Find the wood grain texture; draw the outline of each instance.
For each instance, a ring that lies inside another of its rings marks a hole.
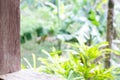
[[[39,73],[32,70],[23,70],[21,71],[9,74],[4,75],[0,75],[1,80],[3,79],[4,80],[64,80],[54,75],[51,75],[43,73]]]
[[[21,39],[19,39],[20,23],[20,17],[19,4],[19,0],[0,0],[0,74],[4,74],[9,73],[16,71],[20,69],[20,44],[19,40]]]

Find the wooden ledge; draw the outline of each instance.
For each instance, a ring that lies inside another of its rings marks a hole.
[[[56,76],[43,73],[36,72],[32,70],[23,70],[21,71],[12,73],[4,75],[0,75],[0,80],[62,80],[64,79],[60,79],[60,78]]]

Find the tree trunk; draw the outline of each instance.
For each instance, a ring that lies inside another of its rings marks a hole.
[[[20,18],[19,13],[20,15],[19,6],[19,0],[0,0],[0,75],[3,74],[10,73],[16,71],[20,69],[20,44],[19,39],[20,41],[19,37],[20,25]]]
[[[114,7],[114,0],[108,0],[108,10],[107,23],[107,34],[106,39],[109,43],[108,48],[112,48],[111,47],[113,36],[113,21]],[[106,54],[105,64],[105,68],[109,68],[110,66],[110,60],[111,54]]]

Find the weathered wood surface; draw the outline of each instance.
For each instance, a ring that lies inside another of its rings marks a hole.
[[[19,1],[21,0],[0,0],[0,74],[4,74],[16,71],[20,69],[20,48],[19,44],[20,46],[19,42],[20,38],[19,40],[20,23],[20,18],[19,13],[20,15],[19,6]]]
[[[62,80],[64,79],[59,79],[61,78],[54,76],[56,75],[50,75],[43,73],[39,73],[32,70],[25,70],[23,71],[15,72],[10,74],[2,75],[0,77],[1,79],[0,80]]]

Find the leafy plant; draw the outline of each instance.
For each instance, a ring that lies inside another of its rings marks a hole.
[[[33,64],[31,64],[31,62],[26,58],[21,59],[24,60],[27,65],[27,66],[23,64],[21,64],[21,68],[24,69],[28,69],[26,68],[33,69],[37,69],[37,62],[36,64],[37,60],[36,55],[34,54],[32,54],[32,59],[33,63],[32,61]]]
[[[104,48],[102,47],[104,47],[108,44],[106,42],[104,43],[99,44],[89,47],[83,44],[79,45],[80,44],[69,44],[71,45],[71,49],[64,50],[63,52],[64,54],[60,56],[61,55],[55,53],[59,51],[56,51],[49,53],[44,50],[42,51],[48,56],[47,60],[46,58],[39,58],[39,59],[42,63],[43,64],[39,69],[40,71],[52,74],[56,74],[64,77],[65,79],[70,80],[103,80],[112,79],[112,80],[114,79],[111,73],[112,72],[112,68],[108,69],[105,69],[104,66],[103,62],[105,58],[104,57],[103,55],[108,53],[108,52],[112,50]]]
[[[80,35],[80,38],[85,39],[83,40],[89,41],[88,37],[90,37],[89,34],[97,39],[97,37],[92,34],[88,33],[86,35],[87,29],[84,29],[84,31],[81,30],[87,22],[88,25],[88,29],[89,27],[90,26],[93,31],[95,25],[96,27],[97,25],[98,30],[96,29],[94,34],[98,36],[99,36],[98,31],[102,33],[103,29],[102,31],[101,28],[105,28],[103,26],[99,27],[101,23],[102,25],[103,23],[99,21],[101,21],[105,22],[105,21],[100,19],[101,15],[103,15],[104,12],[102,11],[103,12],[98,11],[100,7],[101,10],[101,8],[103,3],[105,3],[106,2],[99,0],[98,1],[92,0],[94,1],[87,0],[89,1],[83,0],[84,1],[76,0],[65,0],[67,1],[61,0],[44,0],[46,1],[40,0],[21,0],[21,20],[21,33],[20,31],[21,37],[21,43],[25,43],[24,37],[24,33],[29,33],[37,31],[35,30],[41,27],[44,31],[37,33],[38,35],[43,33],[43,35],[46,35],[51,36],[49,35],[55,36],[61,34],[70,34],[73,36],[75,32],[82,31],[86,36],[87,35],[87,38],[85,37],[81,37]],[[100,40],[95,40],[91,42],[98,41]],[[99,4],[99,7],[96,5]],[[44,33],[45,32],[47,33]]]

